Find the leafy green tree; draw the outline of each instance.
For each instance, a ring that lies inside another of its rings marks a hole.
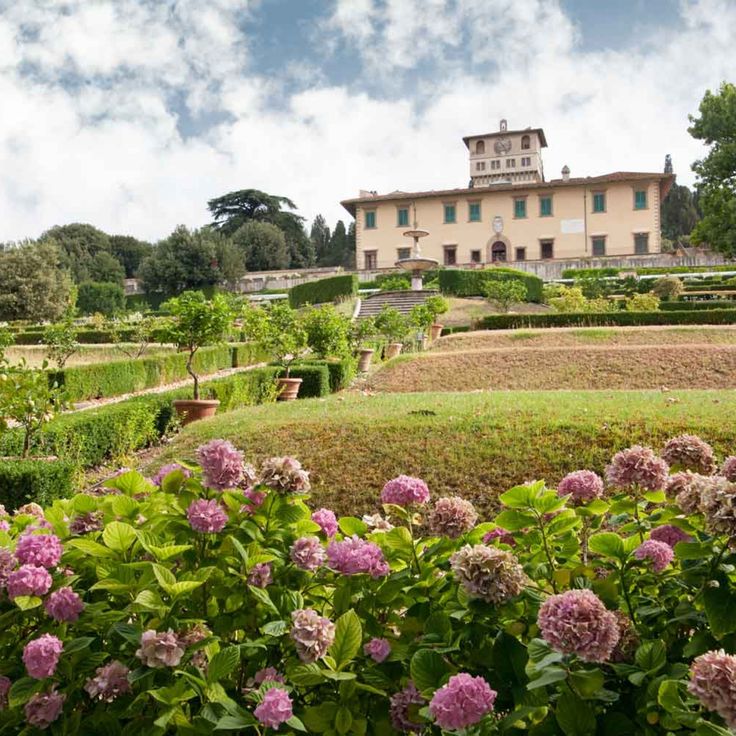
[[[59,249],[49,241],[40,243],[27,242],[6,247],[0,254],[0,320],[56,320],[62,315],[69,302],[72,284],[67,271],[61,267]]]
[[[310,237],[315,253],[316,263],[323,266],[323,262],[329,251],[330,237],[330,230],[323,216],[320,214],[315,217],[310,232]]]
[[[58,369],[63,370],[69,358],[80,350],[81,346],[77,339],[78,332],[73,319],[74,308],[70,305],[60,321],[47,327],[43,334],[43,342],[46,347],[46,357],[55,362]]]
[[[526,301],[527,297],[527,287],[522,281],[512,279],[506,280],[491,280],[484,283],[483,288],[487,300],[498,309],[503,312],[508,312],[515,305]]]
[[[347,236],[347,252],[345,257],[344,266],[349,269],[356,269],[356,238],[355,223],[353,220],[349,226]]]
[[[403,340],[409,332],[410,326],[409,321],[395,308],[385,304],[380,312],[375,318],[375,326],[378,333],[383,336],[390,342],[399,342]]]
[[[105,282],[122,285],[125,275],[125,270],[121,263],[110,253],[106,251],[100,251],[92,256],[89,261],[87,268],[87,272],[89,276],[89,280],[101,283]]]
[[[328,248],[319,265],[324,266],[347,266],[350,260],[350,242],[343,220],[338,220],[330,236]]]
[[[172,318],[166,330],[166,341],[175,344],[180,351],[187,353],[186,369],[193,380],[193,398],[199,401],[199,374],[195,371],[193,361],[198,350],[203,347],[224,341],[233,320],[233,312],[228,299],[219,294],[208,300],[200,291],[187,291],[169,300],[162,307]]]
[[[290,260],[289,252],[284,234],[280,228],[273,224],[265,222],[252,221],[246,223],[233,234],[233,241],[240,250],[248,271],[263,271],[288,268]]]
[[[307,334],[300,316],[298,312],[290,307],[286,301],[272,303],[265,307],[251,307],[246,310],[243,321],[243,331],[248,338],[261,344],[273,357],[275,363],[283,368],[285,377],[289,377],[292,365],[307,350]]]
[[[139,267],[142,261],[152,253],[153,246],[150,242],[143,241],[131,236],[123,235],[109,235],[110,250],[112,254],[123,266],[125,273],[125,278],[135,278]]]
[[[235,244],[231,238],[218,235],[215,247],[216,261],[220,276],[220,281],[226,285],[229,289],[234,290],[239,280],[243,277],[246,272],[246,268],[242,250]]]
[[[59,247],[62,265],[68,269],[76,284],[86,280],[110,280],[108,279],[99,279],[99,272],[93,275],[91,271],[93,258],[100,252],[105,252],[109,254],[111,249],[109,236],[101,230],[87,223],[74,223],[66,225],[55,226],[43,233],[38,240],[45,241],[52,241]]]
[[[292,213],[284,212],[283,207],[293,210],[297,208],[294,202],[285,197],[270,194],[254,189],[247,189],[232,192],[208,201],[208,207],[214,219],[213,227],[226,235],[232,235],[246,223],[253,221],[269,222],[277,225],[278,214],[286,214],[299,221],[303,219]]]
[[[85,281],[79,286],[77,298],[77,306],[81,314],[88,315],[97,313],[109,316],[123,311],[126,305],[124,289],[117,283]]]
[[[350,339],[351,323],[349,318],[337,311],[333,305],[327,304],[316,307],[309,307],[302,316],[302,327],[306,331],[308,347],[320,358],[346,356],[350,351]]]
[[[690,116],[691,125],[689,131],[692,136],[711,147],[707,157],[692,164],[697,176],[698,201],[704,217],[696,226],[692,234],[692,242],[697,243],[706,243],[723,254],[732,257],[736,255],[736,85],[724,81],[716,95],[708,89],[699,106],[699,117]]]

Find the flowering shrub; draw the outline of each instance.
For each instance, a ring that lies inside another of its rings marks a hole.
[[[310,510],[308,503],[309,473],[293,458],[271,458],[256,472],[230,444],[217,440],[199,450],[200,468],[174,464],[152,482],[133,471],[122,472],[92,494],[79,494],[43,510],[31,504],[10,515],[0,509],[0,733],[128,734],[301,733],[345,736],[402,732],[554,735],[621,734],[725,736],[736,723],[736,486],[731,477],[703,474],[703,445],[690,438],[667,445],[670,465],[648,448],[633,447],[614,456],[604,480],[587,470],[571,474],[555,490],[534,482],[504,492],[496,519],[480,522],[470,502],[456,497],[430,500],[422,480],[401,478],[388,485],[381,514],[337,519],[329,509]]]

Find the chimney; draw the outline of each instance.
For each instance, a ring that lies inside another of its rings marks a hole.
[[[501,119],[500,124],[500,131],[502,132],[506,132],[507,130],[507,120],[505,119]]]
[[[565,181],[569,181],[570,177],[570,169],[566,164],[562,169],[562,180]]]

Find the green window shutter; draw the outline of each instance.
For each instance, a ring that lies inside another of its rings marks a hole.
[[[402,208],[398,210],[398,226],[408,226],[409,222],[409,213],[407,208]]]
[[[605,212],[605,193],[597,193],[593,195],[593,212]]]
[[[376,215],[375,211],[367,211],[365,214],[365,228],[369,229],[376,227]]]
[[[526,218],[526,199],[516,199],[514,205],[514,214],[515,218]]]
[[[540,199],[540,216],[552,216],[552,201],[550,197],[544,197]]]
[[[456,220],[455,205],[444,205],[444,216],[445,214],[444,221],[446,223],[454,223]]]
[[[645,190],[640,190],[635,192],[635,209],[647,209],[647,194]]]
[[[469,221],[476,222],[481,220],[480,203],[471,203],[469,206]]]

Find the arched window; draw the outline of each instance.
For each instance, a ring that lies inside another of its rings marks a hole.
[[[522,150],[526,150],[530,149],[530,136],[526,135],[524,135],[521,139],[521,148]]]
[[[485,152],[485,142],[481,140],[476,142],[475,153],[478,154],[484,154]]]

